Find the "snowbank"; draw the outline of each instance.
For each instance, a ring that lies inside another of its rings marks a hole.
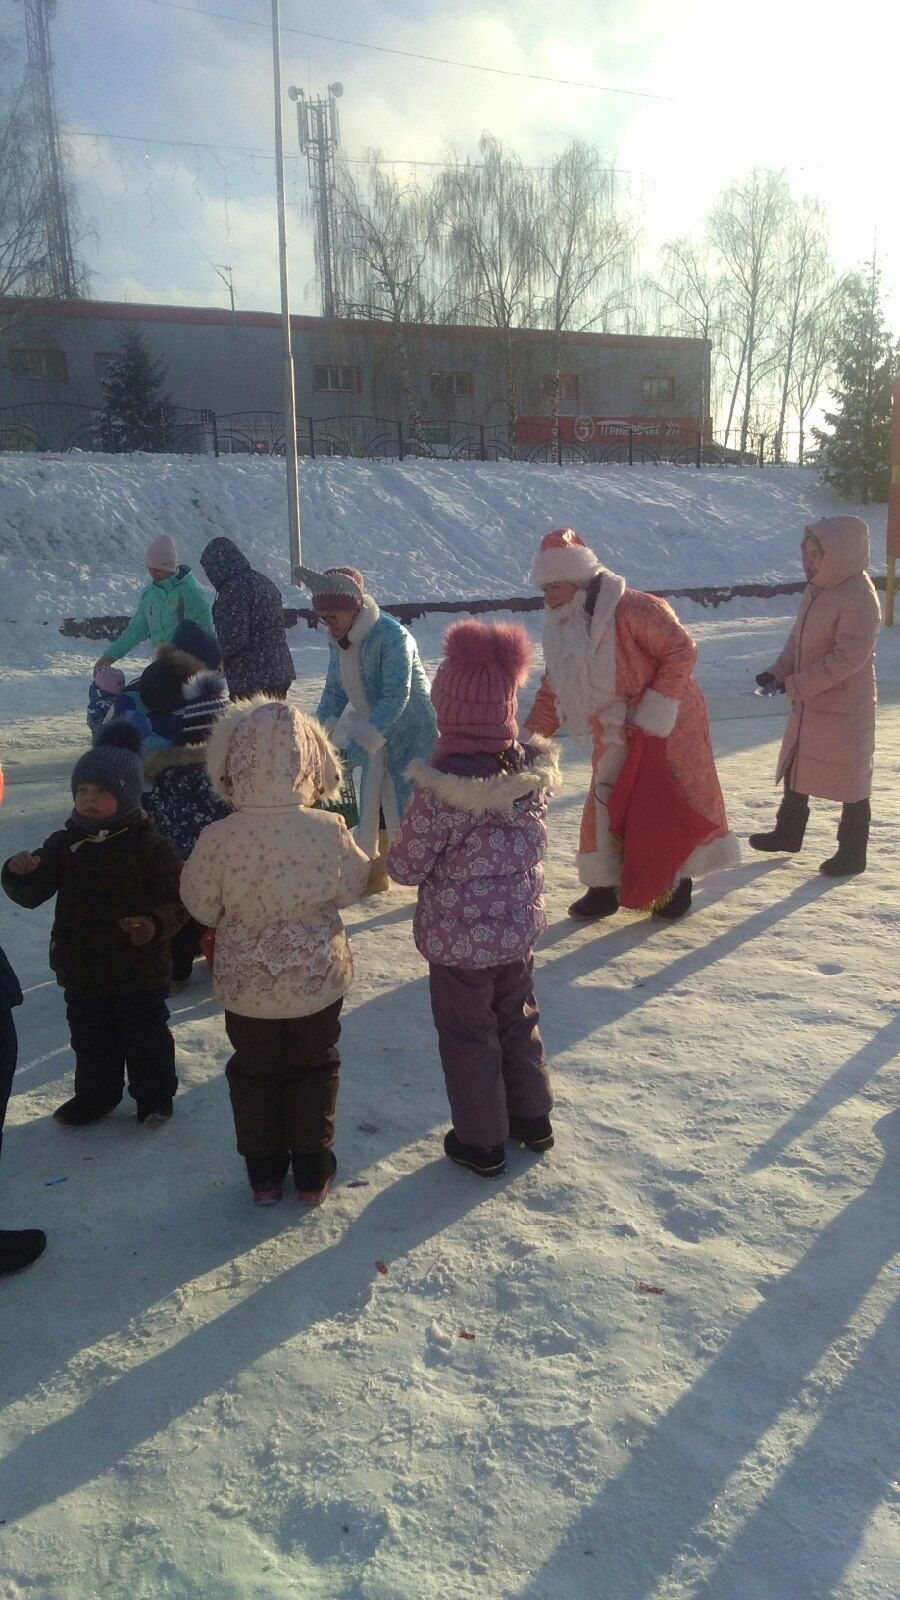
[[[569,522],[636,586],[659,588],[792,580],[799,576],[798,542],[805,521],[847,506],[798,468],[730,471],[663,467],[556,467],[503,463],[325,461],[302,463],[303,555],[313,564],[352,562],[365,572],[374,593],[386,600],[504,596],[530,592],[529,573],[537,538],[551,527]],[[131,612],[144,575],[143,555],[149,540],[164,530],[176,538],[182,558],[196,568],[203,545],[214,535],[227,534],[296,602],[300,597],[289,576],[283,464],[276,461],[145,456],[117,457],[72,454],[61,458],[0,455],[0,659],[43,657],[62,617]],[[885,508],[868,508],[877,565],[883,544]]]

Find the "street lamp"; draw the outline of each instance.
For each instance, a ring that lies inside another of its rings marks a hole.
[[[292,352],[289,301],[283,144],[280,32],[280,0],[271,0],[273,72],[275,116],[275,161],[281,301],[283,378],[290,560],[292,581],[296,581],[295,572],[301,560],[300,507],[294,372]]]

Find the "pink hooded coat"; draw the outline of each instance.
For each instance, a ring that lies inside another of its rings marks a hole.
[[[777,765],[776,781],[786,776],[791,788],[805,794],[845,803],[867,799],[871,793],[876,709],[875,649],[881,614],[876,592],[865,570],[870,558],[869,530],[862,518],[836,515],[809,525],[804,531],[819,541],[825,554],[814,582],[806,587],[788,643],[769,670],[783,685],[792,705]]]

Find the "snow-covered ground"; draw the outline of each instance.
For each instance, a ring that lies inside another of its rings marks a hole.
[[[552,803],[547,935],[539,949],[537,987],[555,1072],[557,1147],[544,1158],[511,1151],[506,1178],[489,1184],[449,1166],[439,1148],[447,1117],[422,964],[411,943],[412,894],[399,889],[348,913],[359,976],[345,1011],[336,1186],[323,1209],[254,1211],[234,1143],[223,1068],[229,1050],[205,968],[172,1004],[182,1086],[170,1127],[140,1131],[126,1105],[97,1128],[68,1133],[48,1120],[72,1081],[62,998],[45,965],[50,912],[0,907],[0,932],[26,987],[19,1066],[0,1172],[0,1222],[47,1227],[46,1256],[0,1289],[0,1600],[718,1600],[887,1600],[900,1590],[896,1505],[899,1114],[889,1084],[899,1040],[896,941],[900,855],[900,642],[889,632],[880,641],[881,708],[870,871],[857,881],[829,883],[814,868],[832,848],[837,807],[819,804],[799,858],[755,858],[698,886],[692,916],[671,928],[628,913],[589,929],[569,922],[577,826],[587,771],[582,751],[566,747],[566,788]],[[755,616],[718,612],[694,626],[731,824],[743,837],[774,814],[773,765],[785,707],[752,698],[752,674],[773,657],[788,621],[759,608]],[[18,663],[22,701],[3,738],[9,788],[0,819],[0,857],[37,842],[66,815],[71,755],[83,738],[83,681],[93,649],[75,640],[45,696],[47,667],[32,632]],[[315,636],[298,641],[298,703],[314,704],[326,648]],[[612,559],[634,580],[661,587],[639,538]],[[692,582],[761,576],[748,548],[726,569],[690,571]],[[796,500],[782,560],[770,577],[793,572]],[[437,655],[441,623],[419,631],[427,658]],[[736,481],[720,475],[730,527]]]

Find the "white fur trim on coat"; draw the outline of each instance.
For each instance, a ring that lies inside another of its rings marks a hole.
[[[703,876],[709,873],[739,865],[741,860],[741,850],[738,838],[730,833],[716,838],[703,845],[698,846],[680,869],[680,876],[695,878]]]
[[[261,707],[271,705],[284,708],[285,702],[261,694],[228,705],[215,722],[205,749],[207,770],[214,789],[222,798],[231,803],[232,795],[226,779],[227,760],[231,739],[242,722]],[[321,798],[335,801],[342,790],[343,774],[339,756],[321,723],[314,717],[291,707],[295,712],[311,725],[319,742],[323,760],[323,777],[326,766],[330,766],[334,773],[334,780],[324,789]],[[298,792],[297,804],[310,805],[315,797],[310,784],[310,793],[305,796]]]
[[[361,714],[348,704],[330,729],[330,737],[338,750],[345,750],[351,742],[357,742],[368,755],[374,755],[386,742],[382,734]]]
[[[673,731],[680,707],[680,701],[663,695],[649,687],[638,702],[632,717],[633,724],[649,734],[665,738]]]
[[[518,800],[531,793],[545,791],[558,791],[562,786],[558,745],[531,734],[527,742],[539,750],[539,755],[531,764],[519,772],[501,773],[484,778],[470,777],[440,772],[424,759],[415,759],[406,770],[406,776],[420,788],[435,794],[438,798],[458,809],[475,814],[492,811],[509,812]]]
[[[533,566],[532,581],[536,588],[542,588],[552,582],[569,582],[580,583],[593,577],[602,570],[602,565],[595,553],[586,546],[570,545],[549,550],[539,550]]]

